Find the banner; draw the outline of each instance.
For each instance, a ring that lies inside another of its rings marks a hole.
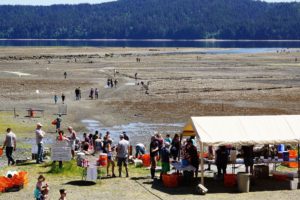
[[[57,141],[52,145],[51,152],[51,160],[54,161],[70,161],[72,157],[71,154],[71,143],[67,141]]]

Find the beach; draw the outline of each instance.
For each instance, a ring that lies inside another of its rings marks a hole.
[[[70,47],[0,47],[0,110],[1,118],[10,120],[22,125],[32,127],[32,131],[25,129],[18,140],[25,145],[30,145],[34,136],[35,123],[39,122],[44,123],[48,138],[56,138],[55,128],[51,123],[56,117],[62,104],[60,96],[63,92],[66,96],[67,116],[63,115],[62,127],[72,126],[81,136],[83,132],[92,132],[97,129],[104,135],[105,131],[111,131],[113,139],[117,142],[118,135],[123,131],[127,132],[133,145],[137,142],[143,142],[148,146],[152,134],[156,131],[172,134],[179,133],[191,116],[257,115],[300,114],[300,53],[298,49],[255,53],[225,53],[209,53],[207,49],[181,48],[116,48]],[[281,193],[277,192],[265,192],[269,200],[281,195],[293,199],[297,199],[298,191]],[[29,108],[44,110],[43,116],[32,118],[27,116]],[[89,99],[90,88],[99,88],[99,99]],[[107,79],[119,80],[117,86],[113,88],[107,87]],[[76,102],[74,91],[79,86],[81,90],[82,99]],[[260,199],[264,198],[253,193],[241,198],[249,199],[253,198]],[[131,182],[128,180],[124,181],[133,188],[143,181]],[[56,93],[59,97],[58,103],[54,104],[53,97]],[[0,140],[2,144],[5,129],[3,129]],[[128,192],[128,199],[137,198]],[[158,194],[166,199],[171,198],[165,194]],[[145,195],[142,188],[138,194]],[[150,195],[143,199],[154,198]],[[232,199],[232,194],[228,194],[228,198]],[[221,198],[220,193],[214,198]],[[195,196],[187,196],[188,200]],[[174,197],[179,200],[180,195]],[[139,57],[141,62],[136,62]],[[67,77],[63,78],[66,71]],[[150,185],[145,186],[150,189]]]

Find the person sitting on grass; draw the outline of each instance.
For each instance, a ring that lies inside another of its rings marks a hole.
[[[162,180],[162,176],[163,174],[167,174],[170,170],[170,152],[169,147],[170,149],[170,144],[169,142],[165,142],[165,146],[161,149],[161,156],[162,168],[160,176],[161,181]]]
[[[59,200],[66,200],[66,196],[67,194],[65,189],[60,189],[59,192],[60,192],[60,196]]]

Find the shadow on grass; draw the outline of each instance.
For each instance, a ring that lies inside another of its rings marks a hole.
[[[150,178],[144,177],[132,177],[129,179],[134,180],[145,180]]]
[[[194,179],[193,181],[188,183],[182,184],[179,186],[175,188],[169,188],[164,186],[162,182],[163,181],[155,180],[152,183],[152,189],[172,195],[198,194],[197,193],[197,187],[200,182],[200,179]],[[261,179],[251,180],[250,191],[250,192],[271,191],[290,190],[289,181],[278,181],[271,178],[266,178],[268,179]],[[225,187],[224,184],[223,180],[215,180],[212,178],[205,178],[205,186],[208,190],[208,193],[238,193],[238,188],[237,186],[229,187]],[[143,182],[142,184],[147,185],[145,184],[149,184],[152,182]]]
[[[76,181],[71,181],[64,184],[66,185],[81,186],[91,186],[96,184],[97,183],[90,181],[78,180]]]
[[[16,164],[16,166],[25,166],[34,165],[38,165],[34,162],[26,162],[28,163],[24,163]]]

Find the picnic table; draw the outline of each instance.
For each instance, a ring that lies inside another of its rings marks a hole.
[[[44,117],[44,110],[42,109],[37,109],[29,108],[25,110],[28,112],[28,117],[32,117],[30,118],[36,117],[36,113],[39,112],[40,112],[43,117]]]

